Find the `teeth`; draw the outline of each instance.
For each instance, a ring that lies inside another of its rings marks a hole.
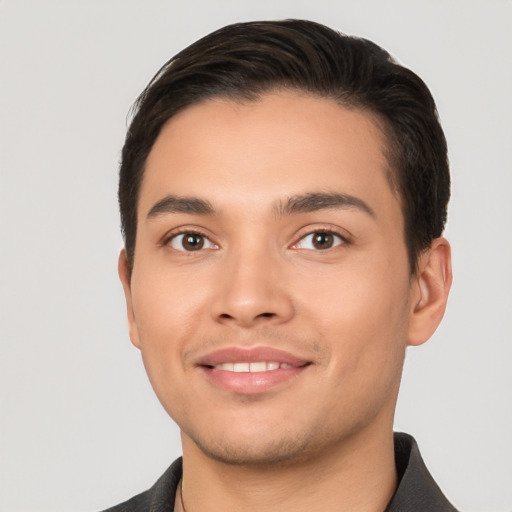
[[[224,363],[217,365],[213,367],[214,369],[235,372],[262,372],[276,370],[280,368],[284,369],[293,367],[292,365],[284,363],[272,362],[267,362],[263,361],[261,362],[253,362],[249,363],[245,362],[228,363]]]
[[[251,362],[249,366],[249,371],[252,372],[262,372],[267,371],[267,364],[264,362]]]
[[[250,370],[250,364],[248,363],[234,363],[233,366],[233,371],[236,372],[249,372]]]
[[[234,371],[234,364],[232,363],[224,363],[213,367],[216,369],[218,369],[228,371]]]

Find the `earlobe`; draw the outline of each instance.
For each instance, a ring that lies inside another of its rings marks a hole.
[[[407,345],[420,345],[429,339],[437,328],[443,317],[452,281],[451,254],[450,246],[447,240],[441,237],[434,240],[430,248],[421,255],[418,264],[418,269],[412,283],[413,289],[411,295],[412,299],[410,321],[408,330]]]
[[[129,327],[129,333],[130,339],[133,345],[140,349],[140,344],[138,332],[133,306],[131,286],[131,276],[128,267],[128,263],[126,249],[123,248],[120,253],[118,261],[118,274],[122,284],[126,301],[127,315]]]

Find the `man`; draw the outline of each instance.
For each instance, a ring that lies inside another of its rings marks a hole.
[[[414,439],[404,434],[392,434],[393,419],[406,347],[422,344],[433,334],[443,315],[451,282],[450,247],[442,235],[450,191],[446,144],[431,95],[421,79],[393,61],[385,51],[369,41],[345,36],[310,21],[241,23],[216,31],[181,52],[163,67],[140,96],[122,154],[119,195],[125,246],[119,258],[119,273],[125,291],[131,341],[141,352],[149,378],[162,404],[181,429],[183,458],[175,462],[153,487],[110,511],[259,511],[454,511],[424,466]]]

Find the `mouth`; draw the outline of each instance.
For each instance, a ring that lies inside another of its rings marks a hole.
[[[210,367],[211,369],[227,371],[238,373],[257,373],[276,370],[293,368],[292,365],[285,363],[280,363],[276,361],[268,362],[262,361],[260,362],[237,362],[233,363],[229,362],[216,365]]]
[[[282,387],[298,377],[313,363],[290,353],[268,347],[244,348],[233,347],[219,350],[209,354],[198,362],[198,366],[211,384],[226,391],[243,395],[254,395],[266,392],[274,388]]]

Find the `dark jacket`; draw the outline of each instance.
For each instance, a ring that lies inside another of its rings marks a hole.
[[[416,442],[413,437],[402,433],[395,433],[394,437],[395,447],[395,458],[399,483],[397,488],[390,502],[384,512],[457,512],[443,494],[428,471],[422,459]],[[182,458],[176,460],[150,489],[121,504],[109,509],[103,512],[173,512],[176,492],[182,473]]]

